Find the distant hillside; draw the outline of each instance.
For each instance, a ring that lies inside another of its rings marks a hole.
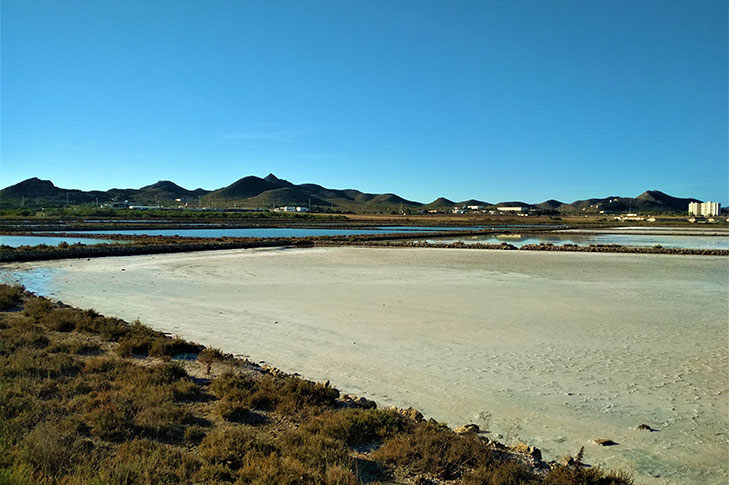
[[[333,189],[310,183],[295,184],[270,174],[265,177],[246,176],[224,187],[211,191],[201,189],[189,190],[166,179],[137,189],[111,189],[107,191],[87,191],[59,188],[50,181],[32,178],[0,190],[0,207],[23,207],[31,208],[86,204],[108,204],[115,203],[145,205],[162,205],[167,207],[186,206],[199,206],[217,208],[235,207],[268,209],[283,206],[305,206],[317,210],[328,210],[366,212],[386,212],[436,210],[446,211],[456,207],[471,206],[480,206],[492,208],[496,206],[520,206],[551,213],[623,213],[628,212],[651,213],[686,213],[689,202],[701,202],[693,198],[677,198],[656,190],[649,190],[634,198],[617,196],[579,200],[569,204],[552,199],[533,205],[520,201],[510,201],[493,204],[475,199],[457,202],[441,197],[428,204],[405,199],[393,193],[378,194],[366,193],[353,189]]]
[[[598,199],[596,198],[576,201],[570,204],[563,204],[557,208],[562,213],[591,212],[620,213],[629,212],[652,213],[660,213],[687,212],[689,202],[702,202],[693,198],[676,198],[656,190],[650,190],[634,198],[614,196]]]
[[[448,208],[452,208],[456,206],[456,203],[444,197],[440,197],[425,206],[428,208],[439,209]]]
[[[550,211],[555,211],[565,204],[564,203],[554,199],[550,199],[543,202],[535,205],[540,209]]]

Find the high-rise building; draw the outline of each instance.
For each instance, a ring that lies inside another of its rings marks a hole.
[[[718,216],[721,210],[720,203],[708,201],[704,203],[693,202],[689,203],[688,211],[690,216],[691,215],[709,217],[714,216]]]

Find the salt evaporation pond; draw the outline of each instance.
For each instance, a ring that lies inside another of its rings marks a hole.
[[[63,242],[69,244],[76,244],[91,245],[107,243],[122,243],[123,241],[104,239],[73,237],[59,237],[37,236],[22,236],[0,235],[0,244],[11,247],[30,246],[42,245],[53,246],[57,246]]]
[[[131,320],[138,318],[157,329],[271,364],[314,380],[329,380],[345,392],[362,394],[384,405],[414,406],[433,418],[455,426],[472,421],[491,431],[490,436],[513,444],[521,440],[541,448],[547,460],[574,454],[584,445],[586,463],[633,471],[639,484],[716,484],[729,482],[727,405],[729,366],[727,331],[729,292],[729,257],[699,256],[336,247],[306,249],[242,250],[2,265],[4,275],[16,277],[41,292],[74,305]],[[609,438],[619,445],[603,448],[592,443],[595,438]],[[640,424],[650,425],[656,432],[639,431]]]
[[[111,234],[134,235],[163,236],[201,237],[209,238],[228,237],[247,237],[266,238],[289,237],[340,236],[367,235],[381,235],[412,232],[476,231],[486,229],[534,228],[539,227],[557,228],[562,226],[551,226],[520,225],[516,226],[469,226],[465,227],[443,226],[383,226],[371,228],[343,229],[289,228],[218,228],[196,229],[143,229],[107,230],[91,231],[95,234]],[[70,233],[81,233],[89,231],[63,231]]]
[[[202,229],[140,229],[118,230],[105,230],[93,231],[94,234],[110,234],[133,235],[162,236],[199,237],[206,238],[235,237],[276,238],[300,237],[333,236],[376,235],[390,234],[406,232],[427,232],[457,230],[468,231],[480,230],[482,227],[382,227],[380,228],[346,229],[285,228],[224,228]],[[64,231],[71,233],[81,233],[85,231]]]
[[[729,249],[729,236],[683,235],[629,234],[592,234],[568,233],[547,233],[523,235],[513,234],[495,235],[446,237],[440,238],[419,239],[415,241],[426,241],[432,243],[450,243],[461,242],[465,244],[497,244],[506,243],[519,247],[529,244],[551,243],[555,245],[574,244],[581,246],[598,245],[614,245],[644,247],[652,247],[658,245],[667,248],[707,249]]]

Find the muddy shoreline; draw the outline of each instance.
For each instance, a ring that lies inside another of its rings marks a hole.
[[[505,231],[454,231],[447,233],[422,233],[346,236],[330,236],[287,238],[196,238],[157,236],[135,236],[96,234],[88,234],[88,237],[133,241],[127,244],[103,244],[90,246],[75,244],[62,247],[40,246],[12,248],[0,247],[0,262],[14,262],[141,255],[238,249],[281,247],[315,247],[350,246],[396,248],[422,248],[490,250],[549,251],[603,253],[683,255],[729,256],[729,249],[700,249],[604,245],[579,246],[572,244],[555,245],[547,243],[525,245],[519,248],[506,242],[499,244],[483,244],[417,242],[408,240],[421,237],[429,238],[497,234],[509,234]],[[79,236],[71,233],[53,234],[59,237]],[[519,234],[528,234],[522,230]]]

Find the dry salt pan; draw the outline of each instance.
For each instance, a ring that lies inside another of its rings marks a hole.
[[[454,427],[471,423],[511,444],[523,442],[541,449],[546,460],[574,454],[584,445],[586,463],[633,470],[639,483],[729,483],[726,402],[729,355],[726,344],[729,257],[368,248],[345,247],[280,250],[244,250],[67,261],[4,266],[4,273],[29,274],[31,283],[67,303],[132,320],[138,317],[153,327],[233,353],[242,353],[311,379],[330,381],[346,393],[365,396],[384,406],[413,407]],[[609,439],[615,446],[597,446],[593,440]],[[655,432],[639,428],[643,422]]]

